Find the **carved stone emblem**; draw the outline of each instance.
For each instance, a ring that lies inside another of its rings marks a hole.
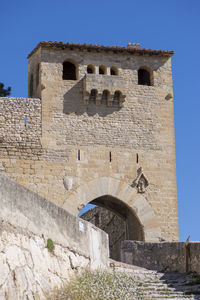
[[[71,177],[64,177],[63,180],[63,184],[66,190],[71,190],[73,185],[73,178]]]
[[[137,192],[140,193],[145,193],[146,189],[146,188],[149,184],[149,183],[146,177],[143,172],[142,167],[140,167],[137,171],[137,176],[135,180],[133,182],[131,186],[137,188]]]

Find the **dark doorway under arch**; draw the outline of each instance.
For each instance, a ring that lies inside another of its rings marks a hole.
[[[141,85],[145,85],[150,86],[152,85],[151,80],[151,76],[149,71],[143,68],[140,68],[138,71],[138,84]]]
[[[125,204],[120,200],[116,198],[109,195],[104,195],[106,196],[99,197],[90,202],[89,204],[94,204],[95,207],[87,211],[82,214],[80,212],[79,217],[92,223],[96,226],[105,231],[109,236],[109,242],[110,256],[111,258],[120,261],[121,243],[124,240],[135,240],[144,241],[144,237],[143,228],[135,213]]]
[[[63,64],[63,80],[75,80],[77,79],[76,76],[77,78],[76,73],[76,68],[75,64],[72,63],[68,61],[65,61]]]

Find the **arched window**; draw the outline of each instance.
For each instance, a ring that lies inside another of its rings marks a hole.
[[[109,107],[110,93],[108,90],[103,90],[102,94],[101,103],[104,105],[108,105]]]
[[[90,93],[90,100],[92,101],[96,101],[97,96],[98,92],[96,89],[92,89]]]
[[[76,66],[72,63],[68,61],[65,61],[63,64],[63,80],[75,80],[77,79],[76,72]]]
[[[140,68],[138,71],[138,84],[140,85],[144,85],[151,86],[152,84],[151,79],[151,75],[149,71],[143,68]]]
[[[124,101],[125,103],[125,95],[123,95],[121,91],[117,90],[118,91],[115,91],[113,99],[113,104],[115,105],[117,104],[121,109],[123,106]]]
[[[104,75],[106,74],[106,67],[102,65],[100,66],[99,67],[99,74]]]
[[[114,101],[119,102],[121,98],[122,93],[119,91],[115,91],[114,96]]]
[[[30,77],[29,90],[30,91],[29,94],[30,98],[34,97],[33,96],[33,75],[32,73]]]
[[[115,67],[111,67],[110,72],[111,75],[118,75],[118,69]]]
[[[102,94],[102,100],[106,100],[107,101],[109,97],[109,91],[108,90],[104,90]]]
[[[94,74],[95,73],[95,69],[93,65],[88,65],[87,68],[87,73],[90,74]]]

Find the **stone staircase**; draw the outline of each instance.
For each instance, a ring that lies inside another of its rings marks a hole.
[[[126,264],[112,260],[110,260],[110,267],[116,271],[123,272],[127,273],[134,277],[134,286],[131,286],[132,298],[128,298],[131,300],[135,300],[156,299],[156,300],[163,299],[200,299],[200,276],[193,273],[191,274],[172,273],[166,272],[168,273],[154,271],[139,267]]]

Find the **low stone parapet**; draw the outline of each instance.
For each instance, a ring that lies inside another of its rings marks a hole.
[[[1,174],[0,177],[0,204],[1,208],[0,213],[0,287],[0,299],[44,299],[46,293],[54,288],[62,285],[69,277],[73,273],[87,267],[91,269],[104,268],[108,267],[108,239],[107,234],[93,225],[83,220],[73,216],[63,209],[32,192]]]
[[[180,273],[189,272],[195,272],[200,273],[200,242],[163,242],[157,243],[151,242],[151,243],[136,241],[123,241],[121,245],[121,261],[128,264],[134,265],[145,268],[165,272],[182,272]]]

